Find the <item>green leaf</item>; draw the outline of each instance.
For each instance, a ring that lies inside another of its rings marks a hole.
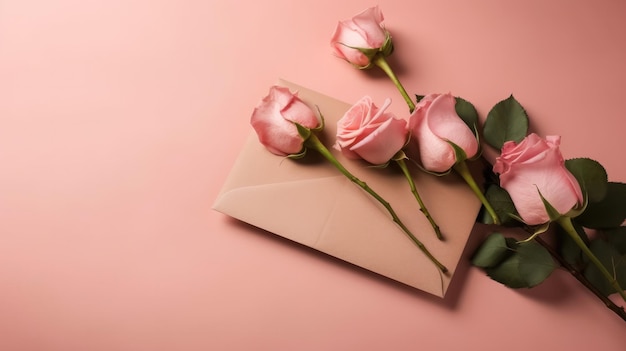
[[[606,238],[607,242],[613,246],[620,254],[626,254],[626,227],[622,226],[620,227],[608,230],[603,233]]]
[[[602,200],[606,195],[608,187],[608,178],[607,173],[603,166],[597,161],[587,158],[578,158],[565,161],[565,166],[574,176],[577,180],[583,192],[588,198],[590,202],[597,202]]]
[[[592,241],[589,247],[593,253],[607,270],[616,278],[621,287],[626,286],[626,256],[619,253],[614,246],[601,239],[597,239]],[[606,296],[616,292],[616,291],[595,265],[589,263],[584,271],[585,277]]]
[[[426,96],[424,95],[415,95],[416,99],[416,103],[418,103]]]
[[[476,133],[479,117],[478,119],[478,114],[474,106],[469,102],[459,97],[455,97],[456,101],[455,108],[456,112],[459,116],[472,131]]]
[[[499,233],[491,233],[485,240],[475,253],[472,259],[472,264],[479,267],[484,268],[495,266],[497,265],[509,255],[512,251],[508,248],[505,237]]]
[[[511,288],[524,288],[529,286],[520,273],[519,267],[520,255],[511,255],[500,264],[494,267],[490,267],[486,269],[486,272],[489,277]]]
[[[549,252],[541,245],[534,241],[519,244],[516,254],[520,256],[519,263],[519,270],[521,278],[527,283],[527,287],[533,287],[539,284],[549,277],[556,267],[556,265]]]
[[[485,141],[491,146],[499,150],[506,141],[520,142],[527,135],[529,122],[528,117],[524,109],[515,99],[512,94],[510,97],[496,104],[488,114],[484,126],[483,132]]]
[[[518,243],[512,238],[506,238],[507,250],[512,250],[499,264],[485,268],[485,270],[489,277],[511,288],[530,288],[539,284],[549,277],[557,266],[549,252],[542,246],[534,241]],[[497,244],[501,244],[501,239],[497,237]]]
[[[594,229],[606,229],[619,227],[623,223],[626,218],[626,184],[613,182],[608,182],[606,195],[601,201],[589,203],[585,211],[575,219],[583,226]]]
[[[517,211],[510,196],[506,190],[495,184],[491,184],[487,189],[485,193],[485,197],[492,206],[501,221],[501,224],[505,225],[510,224],[517,224],[518,222],[512,215],[518,215]],[[492,224],[492,219],[490,215],[486,213],[482,223]]]

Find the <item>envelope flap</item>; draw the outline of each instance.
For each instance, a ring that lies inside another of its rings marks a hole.
[[[227,214],[232,217],[254,225],[258,227],[274,233],[289,233],[284,235],[294,241],[308,246],[315,247],[335,209],[338,197],[347,180],[342,177],[335,176],[323,178],[300,180],[260,185],[248,185],[232,189],[222,194],[215,202],[214,209]],[[271,220],[259,221],[259,218],[279,218],[282,220]]]

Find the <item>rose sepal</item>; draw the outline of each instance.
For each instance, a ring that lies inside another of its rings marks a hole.
[[[583,213],[584,213],[588,206],[589,202],[589,200],[585,193],[583,191],[583,204],[579,206],[577,206],[573,208],[564,215],[571,218],[574,218],[579,216]]]
[[[549,219],[550,223],[557,220],[563,215],[558,212],[542,194],[540,190],[537,187],[537,191],[541,199],[547,214],[548,214]]]
[[[448,140],[446,140],[451,146],[455,153],[455,157],[456,161],[455,164],[462,162],[463,162],[468,158],[466,152],[460,147],[454,143]]]
[[[529,242],[533,240],[539,235],[544,233],[549,229],[551,222],[547,222],[539,225],[532,226],[532,234],[527,238],[523,240],[517,241],[517,243],[524,243]],[[517,217],[517,219],[521,221],[523,224],[523,220],[521,218]],[[515,217],[517,216],[512,216]]]
[[[402,160],[408,159],[408,158],[405,153],[401,150],[400,150],[388,161],[384,163],[380,164],[371,164],[370,167],[373,168],[380,169],[384,169],[388,167],[392,161],[394,162],[398,162]]]
[[[422,171],[428,174],[439,177],[445,176],[452,172],[452,168],[442,172],[437,172],[429,170],[425,168],[418,162],[412,159],[408,158],[408,159],[412,161],[413,163],[417,167]]]
[[[552,222],[558,223],[561,227],[588,258],[591,262],[600,272],[616,292],[626,301],[626,293],[617,280],[606,268],[592,252],[574,227],[570,216],[560,214],[543,196],[539,190],[538,191],[550,220],[547,222],[534,227],[535,229],[532,235],[528,238],[519,242],[526,242],[530,241],[547,230]]]
[[[464,162],[466,160],[473,161],[481,157],[482,155],[482,149],[480,145],[480,141],[477,136],[478,148],[478,150],[474,156],[468,158],[466,152],[460,147],[451,141],[450,140],[446,140],[452,147],[455,153],[455,157],[456,161],[455,164],[460,162]]]
[[[547,231],[551,223],[560,219],[563,215],[558,212],[544,197],[539,189],[537,189],[539,195],[541,199],[547,214],[550,220],[541,224],[529,226],[520,216],[509,214],[511,217],[523,223],[532,228],[532,233],[530,237],[518,242],[527,242],[532,240],[539,235]]]
[[[324,117],[319,108],[320,107],[316,105],[316,108],[318,112],[318,115],[319,125],[311,130],[314,132],[321,132],[325,127],[325,121]]]
[[[349,48],[357,50],[364,54],[368,58],[369,64],[362,66],[352,63],[351,64],[355,67],[362,70],[371,68],[374,63],[374,60],[380,53],[381,57],[386,57],[391,55],[394,51],[394,47],[389,32],[386,32],[386,38],[384,44],[379,48],[367,48],[355,47],[344,44],[341,44]]]
[[[527,231],[532,234],[526,239],[517,242],[520,243],[527,242],[533,240],[537,236],[541,234],[546,232],[549,228],[551,221],[536,225],[531,225],[527,224],[519,214],[510,212],[504,213],[510,218],[520,223],[524,224],[525,227],[528,228]],[[491,222],[487,224],[492,224]]]
[[[295,160],[297,159],[301,159],[306,156],[307,152],[307,148],[305,147],[303,147],[301,151],[297,153],[293,154],[290,154],[286,156],[287,158]]]
[[[397,162],[399,162],[403,160],[407,160],[408,158],[404,152],[403,150],[400,150],[388,161],[384,163],[375,165],[371,165],[370,167],[374,168],[383,169],[389,166],[389,165],[392,161]]]
[[[370,164],[369,166],[370,168],[379,169],[384,169],[388,167],[390,163],[390,161],[380,164]]]
[[[560,217],[565,216],[570,218],[574,218],[583,213],[586,208],[588,203],[588,199],[587,192],[583,190],[583,205],[578,204],[570,210],[565,214],[560,214],[549,202],[542,194],[540,190],[537,189],[544,206],[551,222],[557,221]]]
[[[447,175],[453,170],[455,165],[462,162],[467,161],[465,160],[473,161],[480,157],[481,157],[481,150],[480,146],[475,156],[471,158],[468,158],[464,150],[460,147],[454,143],[448,140],[445,141],[450,144],[453,149],[455,153],[455,157],[456,161],[454,165],[449,169],[445,171],[441,172],[437,172],[429,170],[425,168],[417,162],[414,162],[418,168],[426,173],[439,177]]]
[[[318,111],[319,117],[318,117],[320,124],[316,127],[311,129],[303,126],[301,124],[294,122],[299,135],[303,138],[303,147],[301,151],[297,153],[285,156],[290,159],[300,159],[307,155],[307,148],[305,145],[306,140],[308,140],[314,132],[319,132],[323,130],[325,125],[325,120],[318,107]]]
[[[309,139],[312,133],[311,129],[303,126],[302,125],[298,123],[294,123],[297,129],[298,133],[303,139],[305,141]]]
[[[351,49],[357,50],[366,56],[369,62],[367,65],[363,66],[350,62],[355,68],[362,69],[367,69],[371,68],[373,63],[373,59],[379,54],[383,57],[389,56],[394,52],[394,47],[389,32],[385,31],[386,37],[385,41],[381,47],[377,48],[367,48],[351,46],[343,43],[339,43],[339,44]]]
[[[400,150],[393,156],[391,160],[394,161],[404,160],[409,159],[403,150]],[[406,147],[406,144],[405,145]]]
[[[296,123],[294,121],[294,125],[295,125],[299,135],[303,138],[303,146],[301,150],[297,153],[290,154],[286,156],[287,158],[292,159],[300,159],[304,157],[307,153],[307,149],[304,143],[310,137],[312,133],[310,129],[301,125],[302,124]]]
[[[390,33],[386,31],[386,37],[385,41],[382,46],[379,50],[381,54],[385,57],[390,56],[393,52],[394,51],[394,47],[391,38]]]

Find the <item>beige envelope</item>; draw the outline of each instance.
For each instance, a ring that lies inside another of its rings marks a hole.
[[[396,166],[385,169],[372,168],[360,161],[346,159],[338,152],[331,149],[342,164],[387,200],[410,229],[450,271],[443,279],[437,269],[391,219],[388,213],[378,202],[349,180],[312,150],[302,160],[291,160],[271,154],[259,142],[253,130],[213,206],[217,211],[392,279],[440,297],[444,296],[467,241],[481,204],[465,183],[454,175],[436,177],[412,168],[418,190],[430,212],[439,225],[445,237],[443,243],[437,239],[429,223],[419,210],[419,205],[411,193],[406,180]],[[320,136],[329,148],[333,145],[337,122],[350,105],[288,82],[280,81],[280,85],[287,86],[311,106],[318,106],[326,121],[326,128]]]

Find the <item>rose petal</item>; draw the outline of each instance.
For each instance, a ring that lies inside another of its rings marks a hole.
[[[275,154],[283,156],[294,153],[298,153],[302,148],[303,140],[299,135],[297,129],[293,123],[287,121],[280,115],[277,104],[273,103],[267,103],[261,105],[254,110],[251,119],[251,124],[258,136],[260,142],[269,150]]]
[[[405,143],[407,134],[406,121],[394,118],[390,118],[379,127],[358,143],[351,147],[350,150],[361,156],[365,160],[373,164],[383,164],[389,161],[397,152],[401,150]]]
[[[458,115],[455,109],[456,99],[450,94],[444,94],[437,97],[430,106],[426,115],[428,126],[435,135],[440,139],[450,141],[462,149],[463,149],[467,157],[473,157],[478,152],[478,143],[474,134]]]
[[[541,198],[542,197],[557,211],[561,214],[565,214],[578,204],[582,203],[582,192],[578,183],[571,173],[565,167],[563,157],[559,149],[560,137],[556,136],[550,136],[543,139],[534,133],[529,135],[518,144],[510,143],[503,145],[501,156],[497,158],[494,167],[494,172],[500,174],[500,185],[509,193],[517,210],[524,221],[531,226],[548,222],[550,219]]]

